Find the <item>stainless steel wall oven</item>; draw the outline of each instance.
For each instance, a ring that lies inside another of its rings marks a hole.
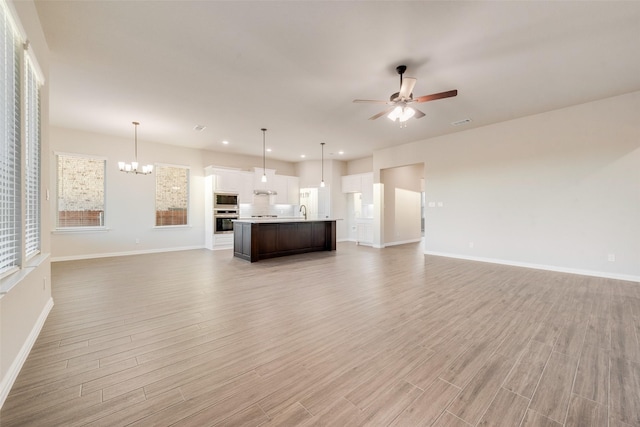
[[[233,223],[232,221],[239,218],[239,213],[237,209],[214,209],[214,233],[217,234],[233,233]]]

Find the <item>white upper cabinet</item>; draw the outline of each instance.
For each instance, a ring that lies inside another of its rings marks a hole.
[[[253,203],[254,192],[253,194],[254,186],[254,173],[248,172],[238,172],[240,185],[240,188],[238,192],[239,196],[239,203],[246,204]]]
[[[360,175],[347,175],[341,177],[342,191],[344,193],[352,193],[361,192],[361,179]]]
[[[207,174],[215,176],[214,183],[214,191],[222,192],[226,192],[239,193],[241,186],[241,181],[238,175],[240,171],[229,169],[207,168]]]
[[[270,188],[277,192],[274,201],[275,204],[282,204],[299,205],[299,178],[292,176],[274,175],[274,185]]]
[[[342,176],[342,193],[362,193],[362,203],[367,204],[373,204],[373,173],[365,173],[363,174],[358,174]]]
[[[239,203],[246,204],[251,204],[254,200],[254,190],[261,190],[274,191],[278,194],[271,196],[271,203],[299,205],[299,178],[294,176],[276,175],[274,169],[266,169],[264,172],[267,178],[267,182],[262,182],[263,169],[258,167],[254,168],[254,172],[244,171],[210,166],[205,168],[206,176],[210,176],[212,185],[213,192],[222,192],[237,193],[239,196]]]
[[[366,173],[361,175],[362,201],[363,204],[373,204],[373,173]]]
[[[300,195],[299,178],[294,176],[287,176],[288,192],[288,204],[296,205],[300,205]]]

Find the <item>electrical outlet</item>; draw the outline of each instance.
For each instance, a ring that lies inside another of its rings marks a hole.
[[[437,202],[437,207],[443,207],[443,202]]]
[[[139,244],[140,243],[140,239],[138,238],[135,239],[135,244]]]
[[[610,262],[614,262],[616,261],[615,254],[611,253],[609,254],[608,255],[608,261]]]

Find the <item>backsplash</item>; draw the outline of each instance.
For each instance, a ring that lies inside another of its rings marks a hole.
[[[270,204],[270,198],[275,196],[254,196],[254,200],[252,204],[240,204],[240,218],[248,218],[254,216],[258,216],[275,215],[279,217],[295,217],[300,216],[299,209],[299,205],[277,204]]]

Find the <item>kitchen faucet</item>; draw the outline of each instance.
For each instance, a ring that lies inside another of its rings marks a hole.
[[[301,205],[300,208],[300,213],[303,213],[305,221],[307,218],[307,209],[305,205]]]

